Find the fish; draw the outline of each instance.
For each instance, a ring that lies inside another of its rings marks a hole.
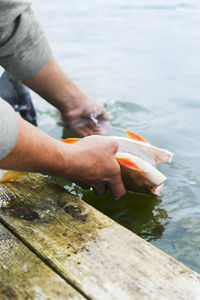
[[[173,153],[167,150],[160,148],[156,147],[152,145],[140,136],[130,131],[126,130],[125,132],[128,136],[129,138],[124,137],[112,136],[112,137],[119,145],[118,151],[121,152],[129,153],[141,158],[155,167],[160,163],[162,162],[166,162],[170,163],[171,162],[173,157]]]
[[[130,131],[126,130],[127,137],[110,136],[119,144],[117,154],[116,152],[115,157],[118,162],[120,166],[121,170],[122,179],[126,189],[129,191],[135,192],[152,194],[157,196],[161,194],[162,189],[167,178],[156,168],[158,164],[162,162],[166,162],[170,163],[172,161],[173,153],[167,150],[160,148],[158,148],[152,145],[139,135]],[[13,180],[24,174],[26,172],[11,171],[7,171],[0,180],[0,182]],[[67,138],[60,141],[69,144],[73,144],[79,141],[82,138]]]
[[[130,131],[126,130],[125,132],[128,136],[130,138],[115,136],[109,136],[117,142],[119,146],[118,148],[118,152],[130,153],[146,161],[155,167],[160,163],[162,162],[166,162],[170,163],[172,160],[174,154],[171,152],[165,149],[159,148],[152,145],[140,136]],[[80,140],[80,138],[68,138],[68,139],[61,140],[66,143],[71,144],[76,142]]]
[[[158,196],[160,195],[165,182],[167,178],[159,171],[149,163],[136,156],[129,153],[125,153],[117,152],[115,157],[120,165],[122,178],[126,190],[134,192],[152,194]]]
[[[118,150],[115,156],[117,160],[120,165],[122,178],[125,188],[129,191],[135,192],[152,194],[158,196],[161,194],[164,183],[167,179],[161,172],[156,169],[157,165],[162,162],[171,162],[174,154],[167,150],[160,148],[156,147],[152,145],[140,136],[130,131],[125,131],[129,138],[124,137],[112,136],[110,137],[118,143]],[[81,138],[69,138],[61,141],[66,143],[71,144],[78,142]]]

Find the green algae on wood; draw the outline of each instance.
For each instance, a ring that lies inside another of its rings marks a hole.
[[[1,184],[2,192],[0,192],[2,205],[0,217],[3,222],[31,248],[39,256],[74,286],[91,299],[133,299],[137,300],[156,299],[198,300],[200,292],[200,276],[184,265],[172,258],[107,217],[54,183],[47,178],[37,175],[30,174],[10,183]]]
[[[85,299],[75,290],[54,272],[47,266],[21,242],[8,231],[4,226],[0,224],[0,300],[13,300],[20,299],[18,300],[29,299],[59,299],[57,300],[66,299]]]

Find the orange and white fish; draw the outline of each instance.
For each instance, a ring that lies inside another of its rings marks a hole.
[[[119,145],[118,152],[129,153],[138,157],[144,160],[149,163],[153,166],[156,167],[156,165],[162,162],[171,162],[173,155],[174,154],[162,148],[158,148],[152,145],[140,136],[130,131],[125,131],[129,137],[129,138],[125,137],[111,136],[118,144]],[[80,138],[69,138],[61,141],[70,144],[74,143],[80,140]]]
[[[166,179],[164,175],[156,169],[156,165],[161,162],[171,162],[173,155],[174,154],[164,149],[158,148],[150,144],[140,136],[130,131],[126,131],[129,137],[130,138],[120,137],[110,137],[117,141],[119,145],[118,151],[115,156],[120,165],[121,169],[122,177],[124,184],[127,190],[135,192],[139,192],[148,193],[152,194],[159,195]],[[13,180],[20,176],[24,174],[24,172],[10,171],[3,171],[6,173],[0,178],[0,182]],[[68,144],[72,144],[78,142],[81,138],[69,138],[61,141]]]
[[[171,162],[173,155],[174,154],[162,148],[158,148],[154,146],[149,143],[144,139],[138,135],[130,131],[125,131],[129,137],[130,138],[123,137],[119,137],[115,136],[111,138],[115,139],[118,142],[119,146],[118,151],[120,152],[129,153],[134,155],[144,160],[149,163],[153,166],[156,167],[156,165],[162,162]]]
[[[136,192],[148,193],[156,195],[160,195],[163,186],[166,179],[167,179],[161,172],[156,169],[156,165],[162,162],[171,162],[173,155],[174,154],[164,149],[155,147],[138,135],[130,131],[124,131],[128,134],[129,138],[112,136],[110,137],[117,141],[119,145],[118,151],[115,156],[120,165],[123,182],[127,190],[131,191]],[[69,139],[61,140],[66,143],[71,144],[78,142],[81,138],[69,138]]]
[[[126,189],[129,191],[147,193],[156,195],[160,195],[164,183],[167,178],[159,171],[149,163],[134,155],[127,153],[116,152],[116,158],[120,165],[121,169],[122,179]]]

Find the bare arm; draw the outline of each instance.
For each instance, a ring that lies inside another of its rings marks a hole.
[[[24,81],[24,84],[33,90],[50,103],[57,108],[60,112],[68,112],[79,107],[80,103],[86,101],[87,96],[71,81],[57,63],[53,57],[52,57],[47,65],[38,73],[33,77],[29,79]]]
[[[47,65],[38,73],[33,77],[29,79],[24,81],[24,84],[39,94],[50,103],[56,107],[61,113],[61,117],[65,124],[73,128],[78,133],[83,136],[90,135],[88,134],[102,133],[102,124],[97,125],[91,120],[90,116],[94,114],[97,119],[100,118],[106,120],[108,119],[108,116],[104,109],[103,104],[85,95],[67,76],[64,72],[59,66],[53,57],[52,57]]]
[[[88,97],[81,91],[72,82],[64,73],[52,57],[51,51],[42,29],[31,7],[31,2],[24,0],[13,1],[11,0],[0,0],[0,64],[16,79],[22,81],[48,101],[60,110],[62,119],[65,125],[75,129],[80,135],[85,136],[90,134],[101,133],[103,128],[102,123],[107,124],[105,120],[107,117],[102,104]],[[105,121],[97,125],[92,122],[91,115]]]
[[[13,169],[23,171],[27,171],[40,172],[44,174],[54,175],[58,175],[77,183],[83,187],[93,187],[94,191],[99,195],[103,195],[107,187],[115,198],[121,197],[125,192],[125,190],[121,179],[120,168],[114,156],[117,150],[118,146],[116,142],[107,137],[95,136],[88,137],[73,145],[67,145],[49,136],[37,128],[36,128],[21,118],[19,118],[19,132],[17,142],[14,148],[4,159],[0,161],[0,168],[5,169]]]

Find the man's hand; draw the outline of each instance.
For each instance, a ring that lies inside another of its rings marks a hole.
[[[114,156],[118,149],[118,145],[115,141],[108,137],[94,136],[90,136],[92,137],[87,137],[74,144],[69,145],[70,154],[70,158],[66,156],[66,165],[69,165],[66,169],[65,177],[75,182],[83,188],[92,187],[96,194],[100,196],[105,194],[107,187],[113,196],[117,198],[121,197],[126,192],[121,178],[120,167],[117,161]]]
[[[63,125],[74,130],[75,132],[84,137],[89,135],[96,134],[103,134],[111,127],[109,122],[110,116],[105,110],[103,104],[95,100],[88,97],[83,98],[85,99],[77,99],[76,103],[74,103],[74,108],[70,111],[65,111],[61,112],[61,120]]]
[[[82,136],[85,136],[93,134],[101,134],[105,132],[109,127],[109,116],[106,112],[104,108],[103,104],[93,99],[86,96],[66,75],[53,58],[52,58],[46,66],[37,74],[33,77],[25,81],[23,83],[39,94],[46,100],[53,105],[60,111],[61,115],[61,119],[64,125],[72,129]]]
[[[114,197],[118,198],[124,195],[126,191],[122,182],[119,164],[116,160],[114,155],[118,148],[118,144],[108,137],[94,136],[85,138],[73,145],[68,145],[49,136],[40,130],[19,117],[19,131],[17,143],[14,148],[4,159],[0,161],[0,168],[5,169],[9,169],[21,171],[26,171],[39,172],[44,174],[60,176],[75,182],[85,188],[92,187],[98,195],[103,195],[106,191],[107,187]]]

